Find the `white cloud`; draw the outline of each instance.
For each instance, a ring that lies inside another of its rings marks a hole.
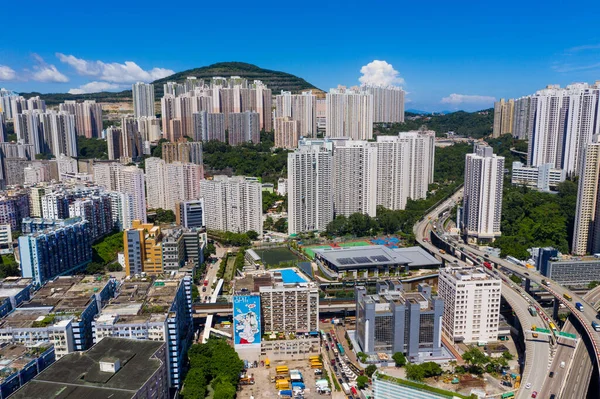
[[[441,103],[457,105],[460,104],[474,104],[493,103],[497,98],[490,96],[472,95],[468,95],[452,93],[449,96],[442,98]]]
[[[364,84],[381,85],[400,85],[405,83],[404,79],[400,76],[398,71],[393,68],[393,66],[385,61],[375,60],[362,67],[360,71],[362,75],[359,79],[360,83]]]
[[[600,49],[600,44],[593,44],[591,45],[583,45],[577,46],[567,49],[567,53],[574,53],[579,52],[592,50],[596,50]]]
[[[120,89],[122,86],[113,83],[92,81],[86,84],[82,85],[78,88],[73,88],[68,91],[69,94],[78,94],[97,93],[103,91]]]
[[[570,64],[558,65],[553,65],[552,67],[556,72],[563,73],[569,72],[584,71],[592,69],[600,69],[600,63],[593,63],[595,64],[581,65],[574,65]]]
[[[43,82],[57,82],[64,83],[69,81],[68,77],[63,74],[53,65],[48,64],[44,61],[42,57],[35,53],[31,55],[36,61],[38,65],[33,66],[33,71],[31,75],[31,78],[36,81]]]
[[[78,58],[72,55],[67,55],[60,53],[55,53],[60,61],[69,65],[75,69],[79,75],[96,77],[100,80],[117,83],[133,83],[139,81],[149,82],[169,76],[175,73],[173,70],[162,68],[154,68],[150,70],[144,70],[134,62],[130,61],[126,61],[123,63],[105,63],[101,61],[90,61]]]
[[[8,81],[16,79],[16,72],[11,68],[7,66],[1,65],[0,66],[0,81]]]

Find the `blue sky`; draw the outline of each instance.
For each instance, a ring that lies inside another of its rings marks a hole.
[[[600,13],[600,1],[507,1],[497,4],[482,1],[442,2],[368,1],[237,2],[182,1],[167,3],[150,0],[137,4],[120,1],[87,2],[67,0],[57,4],[35,0],[26,7],[17,2],[5,2],[2,7],[3,40],[0,45],[0,86],[23,92],[82,92],[103,89],[119,90],[136,80],[151,80],[169,73],[223,61],[242,61],[295,74],[325,90],[340,84],[358,85],[362,67],[376,60],[386,61],[399,74],[383,75],[402,83],[408,94],[407,108],[430,110],[476,110],[490,106],[493,98],[514,97],[529,94],[547,85],[600,80],[600,30],[596,21]]]

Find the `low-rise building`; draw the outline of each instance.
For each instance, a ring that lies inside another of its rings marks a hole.
[[[483,268],[470,268],[448,267],[440,270],[439,274],[438,289],[439,297],[445,302],[443,315],[442,330],[447,336],[455,341],[461,341],[466,343],[481,342],[485,343],[497,340],[498,334],[502,283],[500,279],[491,276],[485,272]]]
[[[191,344],[193,336],[192,301],[191,295],[192,277],[182,274],[177,274],[169,279],[161,279],[135,278],[126,280],[120,287],[115,296],[94,320],[93,324],[94,342],[100,342],[107,337],[119,337],[140,340],[161,341],[166,343],[168,355],[169,386],[180,388],[186,364],[187,352]]]
[[[350,273],[360,271],[367,271],[377,275],[381,274],[389,276],[397,276],[410,269],[438,268],[442,263],[432,256],[420,247],[394,248],[390,248],[383,245],[372,245],[370,246],[314,249],[315,255],[315,261],[322,271],[331,277],[336,277],[341,273]]]
[[[424,383],[419,383],[398,378],[387,375],[381,372],[375,372],[372,377],[373,385],[373,399],[410,399],[414,398],[425,399],[468,399],[472,397],[463,395],[454,392],[448,391],[430,386]]]
[[[2,373],[0,373],[0,398],[5,399],[25,384],[50,365],[56,361],[54,347],[51,345],[41,345],[33,348],[29,348],[21,344],[9,343],[2,343],[0,346],[0,356],[2,360]]]
[[[554,257],[547,258],[540,260],[540,273],[552,280],[564,286],[575,287],[587,287],[592,281],[600,281],[600,259],[597,257],[585,256],[587,257],[578,257],[560,256],[555,255]]]
[[[47,283],[0,321],[0,342],[16,342],[32,347],[49,343],[54,345],[57,359],[71,352],[85,350],[91,347],[93,339],[92,321],[102,308],[114,294],[117,283],[115,279],[106,277],[95,277],[70,276],[59,277]]]
[[[0,253],[9,253],[13,252],[12,239],[12,232],[10,224],[2,224],[0,227]]]
[[[431,287],[425,284],[420,285],[418,292],[404,292],[402,282],[394,280],[377,282],[377,293],[369,296],[364,286],[356,287],[356,324],[357,340],[363,352],[367,354],[402,352],[412,359],[417,359],[422,352],[428,356],[438,356],[442,355],[441,334],[441,324],[444,307],[444,303],[441,299],[432,297]]]
[[[538,166],[527,166],[520,162],[513,162],[512,169],[511,183],[514,185],[522,185],[534,188],[543,191],[549,191],[558,187],[557,186],[566,179],[566,170],[554,168],[554,164],[545,164]]]
[[[169,399],[168,374],[168,348],[164,342],[148,341],[139,341],[121,338],[106,338],[85,352],[85,356],[73,354],[64,357],[47,368],[13,395],[14,399],[38,399],[66,397],[75,398],[147,399]]]
[[[5,316],[20,305],[22,303],[29,300],[33,288],[31,280],[29,279],[18,277],[8,277],[1,281],[0,282],[0,318]]]

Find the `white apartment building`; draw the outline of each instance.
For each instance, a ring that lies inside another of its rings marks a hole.
[[[594,134],[600,133],[600,119],[598,111],[600,92],[600,81],[592,85],[585,83],[578,83],[570,85],[563,89],[556,85],[551,85],[529,97],[529,113],[516,115],[521,119],[514,122],[514,126],[527,126],[527,133],[529,142],[528,155],[528,165],[535,166],[550,163],[556,168],[564,169],[569,176],[577,173],[583,152]],[[523,136],[523,132],[514,132],[518,136]],[[525,114],[527,118],[526,122],[522,120]]]
[[[161,129],[161,124],[159,119],[154,116],[143,116],[138,118],[137,119],[138,131],[140,132],[143,141],[150,141],[152,142],[160,140],[162,138]]]
[[[377,195],[377,184],[378,148],[376,143],[354,140],[335,142],[333,157],[333,199],[335,215],[349,216],[354,213],[361,213],[376,217]]]
[[[393,86],[363,85],[360,90],[373,96],[373,123],[395,123],[404,122],[405,107],[405,100],[404,102],[405,92],[401,87]]]
[[[426,198],[429,185],[433,182],[435,151],[435,131],[411,131],[400,133],[396,136],[378,136],[376,144],[378,149],[377,168],[377,204],[389,209],[398,210],[406,208],[407,199],[416,200]]]
[[[110,191],[130,194],[133,205],[133,218],[142,221],[146,224],[147,216],[146,209],[145,180],[144,171],[136,166],[125,166],[121,164],[112,162],[113,163],[97,163],[93,165],[94,177],[94,182]]]
[[[183,201],[200,198],[200,182],[203,176],[202,170],[202,166],[191,163],[187,163],[177,162],[167,163],[162,159],[151,157],[146,160],[146,179],[149,183],[147,185],[147,204],[150,209],[168,209],[175,212],[177,203]]]
[[[464,188],[463,209],[463,227],[468,238],[473,241],[484,240],[492,240],[500,235],[502,204],[504,158],[493,154],[493,149],[486,145],[475,145],[475,152],[466,155]]]
[[[453,340],[468,343],[497,341],[498,334],[502,280],[489,276],[482,268],[455,268],[450,267],[439,270],[438,295],[445,303],[442,324],[442,331]]]
[[[206,229],[211,230],[228,231],[238,233],[254,231],[262,236],[263,227],[262,212],[262,187],[259,181],[255,178],[240,176],[229,177],[218,175],[211,180],[201,180],[200,185],[200,191],[204,200]]]
[[[574,255],[584,255],[588,253],[595,253],[600,252],[600,243],[598,239],[600,236],[600,223],[598,220],[598,191],[600,188],[599,180],[600,176],[600,144],[598,136],[594,136],[591,143],[588,144],[584,154],[579,173],[578,191],[572,247],[572,251]]]
[[[89,138],[101,136],[102,128],[102,109],[101,104],[97,104],[94,100],[87,100],[82,103],[78,103],[75,101],[66,101],[59,106],[60,111],[66,112],[75,116],[76,130],[77,135]]]
[[[146,117],[154,117],[155,115],[154,101],[155,101],[154,89],[154,85],[150,83],[148,84],[141,82],[137,82],[132,85],[133,104],[134,108],[134,114],[135,118]]]
[[[333,218],[333,180],[332,176],[333,166],[333,158],[330,144],[322,140],[305,141],[301,140],[297,149],[292,153],[288,154],[288,234],[294,234],[313,230],[323,231]]]
[[[317,109],[316,111],[317,101],[316,96],[310,91],[306,91],[299,94],[292,94],[288,91],[281,91],[281,94],[276,96],[276,101],[275,118],[282,118],[287,117],[299,123],[298,133],[302,137],[316,137],[317,131]]]
[[[326,133],[328,137],[347,137],[357,140],[368,140],[373,138],[373,95],[353,89],[348,89],[342,85],[336,89],[332,89],[326,95]]]
[[[132,223],[135,218],[134,215],[134,204],[133,195],[126,193],[122,193],[113,191],[108,193],[110,195],[113,226],[117,229],[121,231],[132,227]]]

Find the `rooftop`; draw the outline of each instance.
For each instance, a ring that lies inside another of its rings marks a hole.
[[[29,348],[22,344],[10,342],[12,343],[0,343],[0,383],[4,382],[5,378],[24,368],[29,363],[34,360],[50,346],[42,346],[34,348]]]
[[[164,321],[165,317],[169,312],[181,280],[182,275],[177,275],[172,279],[157,279],[153,280],[148,278],[129,280],[123,283],[118,290],[115,298],[111,299],[109,303],[102,309],[97,322],[112,324],[123,323],[123,324],[159,321]]]
[[[25,288],[31,285],[31,279],[27,278],[15,277],[8,277],[1,281],[0,282],[0,300],[17,295],[20,292]]]
[[[420,383],[412,381],[402,379],[394,377],[384,374],[378,371],[375,375],[375,379],[384,381],[398,385],[414,389],[414,390],[427,392],[432,393],[442,398],[453,399],[453,398],[468,399],[473,396],[466,396],[458,393],[437,388],[428,385],[424,383]]]
[[[414,268],[438,266],[442,263],[436,259],[420,247],[413,247],[392,249],[382,245],[372,245],[371,246],[328,248],[324,248],[314,249],[316,256],[324,259],[340,268],[365,268],[383,265],[407,265]]]
[[[108,282],[108,277],[80,276],[61,276],[47,283],[34,293],[30,300],[23,303],[16,309],[0,321],[0,328],[29,328],[44,327],[54,323],[55,319],[52,314],[60,314],[62,318],[69,315],[76,317],[94,300],[92,296],[103,289]]]
[[[500,282],[500,280],[486,273],[483,268],[479,267],[461,268],[463,267],[446,267],[445,269],[441,269],[441,274],[452,277],[453,279],[461,281],[496,281]]]
[[[12,398],[19,399],[55,398],[118,399],[132,398],[140,387],[161,367],[161,361],[152,357],[165,343],[154,341],[132,340],[120,338],[104,338],[85,353],[73,353],[63,357],[45,370],[16,392]],[[120,359],[121,368],[115,373],[100,371],[100,362],[108,358]]]

